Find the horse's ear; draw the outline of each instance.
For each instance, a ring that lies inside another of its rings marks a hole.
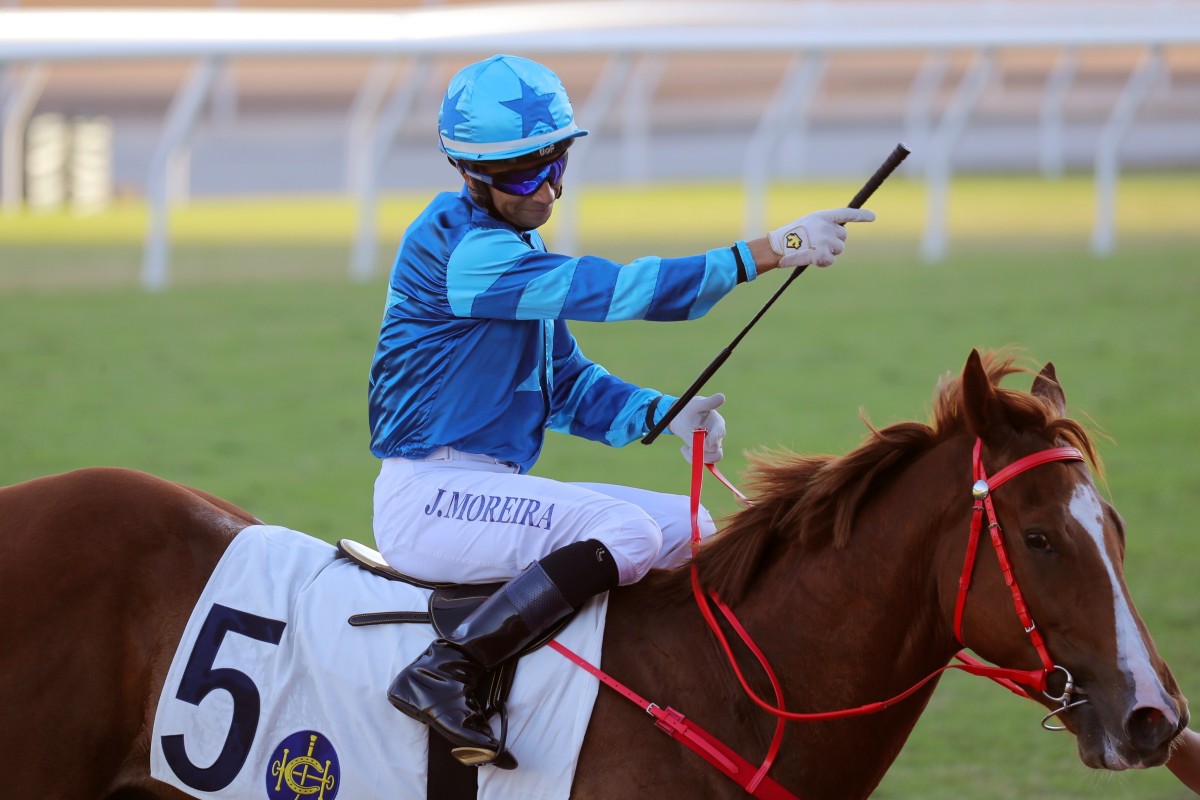
[[[962,376],[962,385],[963,405],[967,421],[972,432],[976,436],[985,440],[998,432],[1005,419],[999,400],[977,349],[973,349],[967,360]]]
[[[1047,362],[1041,371],[1035,378],[1032,385],[1031,394],[1047,401],[1057,410],[1060,416],[1066,416],[1066,406],[1065,395],[1057,378],[1053,362]]]

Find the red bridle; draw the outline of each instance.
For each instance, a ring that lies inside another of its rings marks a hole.
[[[693,565],[692,584],[700,611],[721,644],[745,693],[759,706],[777,717],[777,726],[766,756],[757,768],[672,708],[662,709],[553,640],[550,646],[646,711],[656,720],[656,724],[734,780],[749,794],[765,800],[792,800],[796,797],[767,776],[782,743],[784,721],[846,718],[878,712],[907,698],[931,680],[951,668],[993,679],[1019,694],[1028,695],[1020,686],[1033,688],[1063,705],[1042,718],[1043,727],[1058,731],[1046,721],[1084,700],[1071,702],[1075,689],[1070,672],[1054,663],[1023,599],[1009,559],[991,497],[992,492],[1010,479],[1034,467],[1057,461],[1084,461],[1084,455],[1074,447],[1050,448],[1019,459],[988,478],[981,459],[982,440],[976,439],[972,459],[974,505],[969,540],[955,608],[954,632],[957,641],[962,645],[962,620],[977,553],[983,518],[987,516],[989,534],[1018,616],[1042,662],[1041,670],[1015,670],[986,665],[962,653],[957,656],[965,663],[944,666],[896,697],[854,708],[814,713],[787,712],[783,707],[782,687],[761,650],[725,603],[710,591],[706,598]],[[758,659],[774,688],[777,706],[761,699],[749,686],[709,603],[720,610],[724,617]],[[705,466],[741,499],[746,499],[713,465],[703,465],[697,458],[692,469],[691,513],[694,547],[700,543],[698,515]],[[1045,692],[1049,677],[1056,670],[1063,672],[1067,680],[1061,697]],[[700,427],[693,434],[692,453],[703,453],[706,431]]]
[[[1034,467],[1057,461],[1081,461],[1085,459],[1078,449],[1071,447],[1058,447],[1040,451],[1018,459],[989,478],[983,466],[981,456],[982,440],[977,439],[972,453],[973,475],[972,496],[975,500],[967,549],[955,608],[954,629],[956,640],[965,646],[962,634],[963,617],[975,562],[983,520],[986,513],[989,536],[998,559],[1006,585],[1010,588],[1016,612],[1038,655],[1043,667],[1036,683],[1027,684],[1040,691],[1045,692],[1048,677],[1056,668],[1039,630],[1030,614],[1013,571],[993,504],[992,493],[1010,479]]]

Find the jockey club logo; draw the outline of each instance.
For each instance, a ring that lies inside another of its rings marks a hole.
[[[336,751],[331,742],[320,733],[313,731],[300,731],[290,735],[277,745],[273,753],[266,780],[267,796],[273,800],[334,800],[338,791],[340,782],[340,766]]]

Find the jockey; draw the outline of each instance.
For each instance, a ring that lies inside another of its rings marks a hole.
[[[568,256],[548,252],[539,232],[562,193],[570,146],[587,132],[576,125],[570,100],[559,78],[542,64],[509,55],[497,55],[462,69],[450,82],[439,113],[440,148],[465,181],[459,193],[440,193],[406,230],[395,259],[369,385],[370,450],[383,461],[374,492],[374,531],[378,548],[390,564],[422,580],[473,583],[508,581],[444,639],[439,639],[394,679],[387,696],[395,707],[449,739],[462,763],[516,766],[510,757],[496,761],[500,746],[471,693],[478,679],[598,594],[639,580],[652,568],[677,566],[689,556],[688,498],[619,486],[565,483],[531,475],[547,428],[619,447],[642,437],[667,412],[675,398],[619,379],[583,355],[566,321],[685,320],[701,316],[736,286],[778,266],[831,265],[844,246],[846,222],[871,221],[872,212],[852,209],[815,212],[765,236],[682,258],[643,257],[623,265],[598,256]],[[689,401],[668,428],[687,442],[699,426],[710,432],[702,458],[709,464],[721,458],[725,424],[717,409],[725,399],[717,394]],[[702,534],[716,531],[706,511],[701,514]]]

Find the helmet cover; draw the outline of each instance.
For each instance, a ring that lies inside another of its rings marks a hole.
[[[576,126],[570,101],[562,82],[552,70],[534,61],[511,55],[496,55],[483,61],[472,64],[459,71],[451,80],[439,112],[439,146],[455,161],[493,161],[510,159],[542,151],[554,152],[553,144],[588,134]]]

